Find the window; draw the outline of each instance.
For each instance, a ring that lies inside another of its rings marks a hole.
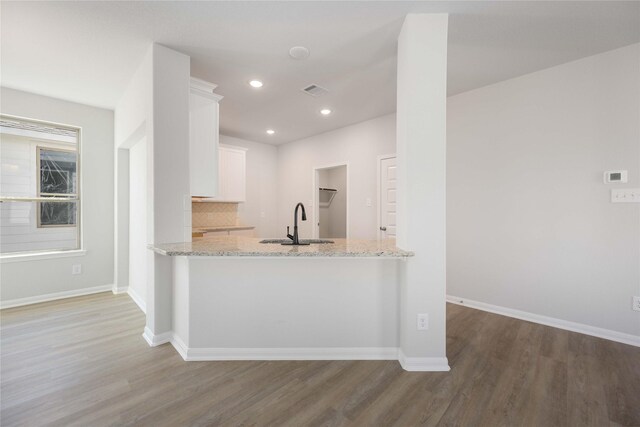
[[[77,198],[77,153],[73,151],[41,147],[37,147],[37,158],[38,162],[37,173],[39,177],[38,182],[38,196],[43,197],[49,197],[64,200],[68,198]],[[57,202],[38,202],[38,227],[71,226],[76,224],[76,215],[75,202],[55,201]]]
[[[80,249],[80,130],[74,127],[17,118],[2,115],[0,119],[0,222],[0,255],[13,255],[23,253],[66,251]]]

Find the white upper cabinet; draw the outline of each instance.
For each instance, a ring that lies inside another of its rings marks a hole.
[[[212,92],[218,86],[195,78],[191,78],[190,95],[190,181],[191,195],[199,197],[213,197],[219,194],[218,152],[219,144],[219,102],[223,97]]]
[[[244,202],[246,198],[246,148],[219,145],[219,193],[215,198],[216,201],[234,202]]]

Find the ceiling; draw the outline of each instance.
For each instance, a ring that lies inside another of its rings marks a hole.
[[[318,134],[395,111],[396,42],[405,14],[412,12],[450,12],[448,74],[448,94],[451,95],[640,41],[640,2],[593,1],[581,2],[506,1],[338,2],[245,2],[241,1],[219,2],[1,2],[1,84],[5,86],[86,104],[113,109],[151,41],[190,55],[192,75],[219,84],[217,92],[226,97],[221,103],[221,132],[228,135],[266,143],[279,144]],[[300,61],[289,58],[288,49],[299,44],[311,50],[309,59]],[[316,99],[299,90],[312,83],[328,88],[329,93]],[[253,89],[246,83],[256,77],[265,83],[260,90]],[[325,117],[318,114],[321,107],[330,107],[334,113]],[[276,135],[265,135],[266,128],[276,129]]]

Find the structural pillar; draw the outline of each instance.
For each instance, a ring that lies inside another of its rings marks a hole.
[[[449,371],[446,350],[446,111],[448,14],[408,14],[405,20],[398,41],[397,95],[397,148],[398,188],[397,211],[397,243],[400,248],[413,251],[415,256],[402,263],[400,270],[400,326],[399,359],[404,369],[412,371]],[[427,329],[418,330],[420,313],[428,316]]]

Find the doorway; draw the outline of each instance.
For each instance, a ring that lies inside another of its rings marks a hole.
[[[396,238],[396,195],[397,183],[396,170],[396,156],[395,155],[384,155],[378,157],[378,235],[379,239]]]
[[[314,238],[329,239],[348,238],[348,165],[345,163],[330,166],[314,168]]]

